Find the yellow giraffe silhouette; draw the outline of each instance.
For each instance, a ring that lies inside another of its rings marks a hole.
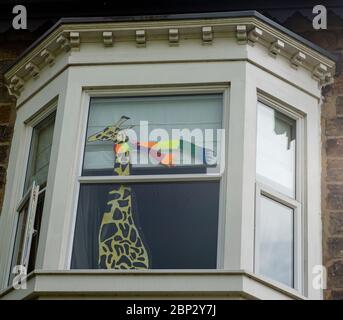
[[[150,265],[148,252],[140,231],[137,226],[133,216],[132,195],[132,190],[130,186],[119,185],[114,187],[109,193],[109,199],[112,199],[108,203],[110,210],[104,213],[99,232],[99,267],[105,269],[148,269]],[[114,145],[120,145],[127,142],[128,138],[123,130],[127,129],[120,126],[130,118],[123,116],[115,125],[106,128],[102,131],[88,137],[88,142],[101,141],[113,141]],[[130,155],[128,150],[122,153],[115,153],[114,169],[115,175],[125,176],[130,175],[131,166],[129,160]]]

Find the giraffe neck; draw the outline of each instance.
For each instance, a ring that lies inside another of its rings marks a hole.
[[[116,184],[109,193],[109,202],[108,200],[109,211],[104,213],[99,232],[99,264],[100,268],[111,269],[148,269],[150,265],[148,251],[139,227],[133,217],[132,206],[133,199],[131,187],[120,184]],[[115,175],[130,175],[129,152],[119,154],[115,154],[115,164],[114,169]],[[120,158],[125,157],[126,159]]]
[[[114,170],[115,175],[122,176],[129,176],[131,173],[130,154],[128,150],[127,152],[126,152],[119,154],[118,155],[115,151],[115,155]]]

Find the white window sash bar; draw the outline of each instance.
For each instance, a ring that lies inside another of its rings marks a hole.
[[[274,190],[274,189],[260,182],[256,182],[257,188],[258,191],[259,189],[259,194],[256,190],[256,195],[263,195],[286,206],[295,209],[302,205],[301,204],[301,203],[293,198],[290,197],[285,195],[284,194]]]
[[[34,223],[37,206],[38,200],[39,190],[39,186],[37,186],[34,181],[33,183],[30,195],[29,209],[27,215],[28,215],[26,224],[25,228],[25,232],[23,248],[23,252],[20,261],[22,266],[27,267],[29,262],[30,250],[32,239],[32,237],[34,233]]]
[[[16,212],[21,212],[24,207],[30,199],[31,198],[32,190],[33,190],[31,186],[26,193],[25,193],[23,197],[20,201],[17,207]]]
[[[182,175],[174,174],[168,175],[143,175],[121,176],[83,176],[78,178],[78,180],[81,184],[114,183],[123,183],[128,182],[126,183],[138,182],[142,183],[147,182],[155,182],[155,181],[159,182],[182,181],[201,181],[220,180],[223,176],[220,174],[191,174],[187,175],[183,174]]]

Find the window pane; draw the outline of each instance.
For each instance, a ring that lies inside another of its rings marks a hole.
[[[25,184],[25,192],[29,189],[35,180],[36,184],[42,187],[47,181],[48,172],[50,159],[52,142],[54,129],[55,119],[55,113],[43,121],[33,129],[28,167]]]
[[[257,176],[259,181],[268,185],[280,192],[291,197],[295,196],[295,137],[296,121],[271,108],[266,106],[258,102],[257,145]]]
[[[264,196],[261,196],[260,201],[260,213],[258,219],[258,267],[259,273],[292,287],[293,287],[293,258],[294,254],[293,250],[293,239],[294,229],[293,225],[294,217],[294,210]]]
[[[171,182],[169,183],[141,183],[121,185],[117,184],[81,185],[74,241],[71,268],[77,269],[215,269],[217,258],[218,215],[219,197],[219,182]]]
[[[37,206],[34,223],[34,233],[32,237],[32,239],[30,251],[29,264],[28,263],[27,273],[29,273],[35,269],[37,254],[38,253],[39,237],[41,228],[41,224],[44,206],[45,196],[45,191],[44,191],[38,196]]]
[[[20,260],[22,255],[24,242],[25,234],[25,229],[27,221],[28,206],[29,204],[27,201],[27,204],[23,207],[22,211],[18,214],[17,228],[16,229],[15,241],[12,258],[10,274],[9,281],[9,285],[12,285],[13,277],[14,279],[13,268],[16,266],[20,264]]]
[[[216,161],[221,132],[216,130],[222,128],[222,94],[213,94],[209,95],[192,95],[151,97],[97,98],[91,99],[87,132],[85,153],[83,169],[83,175],[117,175],[113,168],[118,161],[118,150],[115,146],[124,144],[132,165],[128,174],[132,175],[147,174],[196,173],[206,173],[214,169],[219,161]],[[126,133],[128,139],[118,138],[119,129]]]

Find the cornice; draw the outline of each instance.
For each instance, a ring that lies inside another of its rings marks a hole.
[[[137,45],[131,50],[144,50],[151,41],[166,41],[171,46],[180,46],[188,39],[197,39],[204,45],[215,46],[215,38],[236,38],[237,45],[243,45],[254,46],[257,42],[264,47],[267,54],[275,58],[279,55],[289,60],[289,66],[294,69],[303,68],[311,72],[313,78],[322,86],[326,85],[332,82],[335,71],[335,62],[330,58],[310,47],[279,29],[253,16],[249,17],[215,18],[182,20],[140,21],[76,23],[62,23],[31,49],[12,66],[5,74],[6,83],[10,94],[19,97],[28,80],[38,78],[40,73],[54,64],[56,57],[70,51],[77,51],[82,50],[82,43],[90,41],[99,43],[99,49],[106,47],[115,47],[117,41],[131,41]]]

